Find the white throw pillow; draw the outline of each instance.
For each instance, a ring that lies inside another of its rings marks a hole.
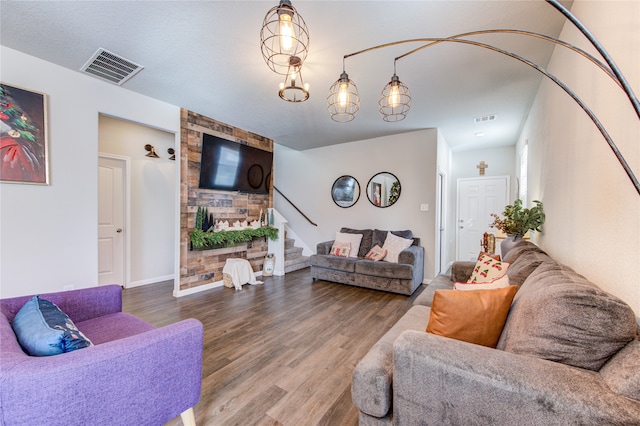
[[[478,259],[472,274],[467,283],[483,283],[490,282],[505,275],[510,263],[491,258],[487,255],[481,254]]]
[[[388,232],[388,233],[382,248],[388,252],[384,260],[385,261],[393,263],[398,263],[399,253],[413,244],[413,239],[405,239]]]
[[[342,233],[336,232],[335,242],[345,243],[349,243],[351,248],[349,255],[349,257],[353,258],[357,258],[363,234],[356,234]]]
[[[466,283],[456,282],[454,285],[454,290],[460,290],[464,291],[475,290],[486,290],[503,288],[509,286],[509,278],[506,274],[502,277],[489,282],[471,283]]]

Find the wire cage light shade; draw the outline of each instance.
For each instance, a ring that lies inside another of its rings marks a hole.
[[[411,100],[411,96],[408,87],[400,81],[395,72],[390,81],[383,90],[379,102],[379,111],[386,122],[395,122],[403,120],[409,112]]]
[[[327,99],[327,108],[332,119],[337,122],[348,122],[353,120],[359,109],[360,99],[358,92],[357,87],[353,81],[349,79],[347,73],[343,71],[339,79],[330,87]]]
[[[265,61],[271,70],[278,74],[285,75],[289,72],[289,59],[294,56],[300,58],[302,64],[306,58],[308,53],[309,43],[309,34],[305,21],[291,4],[290,0],[281,0],[279,4],[268,11],[264,19],[263,25],[260,34],[260,40],[262,55]]]
[[[290,102],[305,102],[309,97],[309,85],[303,82],[301,71],[301,59],[293,55],[290,59],[289,72],[288,72],[284,82],[280,84],[278,95],[284,100]]]

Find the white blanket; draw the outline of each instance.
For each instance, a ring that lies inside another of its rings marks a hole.
[[[247,283],[251,285],[263,284],[263,281],[257,281],[249,261],[245,259],[230,258],[227,259],[223,268],[223,274],[228,274],[231,278],[236,290],[242,290],[242,285]]]

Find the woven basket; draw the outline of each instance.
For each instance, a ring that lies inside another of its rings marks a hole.
[[[228,274],[224,273],[223,276],[223,280],[224,286],[229,288],[233,288],[234,286],[231,276]]]

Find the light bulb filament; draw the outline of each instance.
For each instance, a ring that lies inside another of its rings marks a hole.
[[[388,96],[388,102],[391,107],[394,108],[398,106],[400,102],[400,97],[399,88],[397,84],[391,86],[391,89]]]
[[[346,83],[342,83],[339,90],[338,97],[339,105],[342,107],[346,107],[349,101],[348,85]]]
[[[279,13],[279,39],[281,50],[287,53],[292,53],[294,49],[296,40],[292,20],[292,16],[287,13]]]

